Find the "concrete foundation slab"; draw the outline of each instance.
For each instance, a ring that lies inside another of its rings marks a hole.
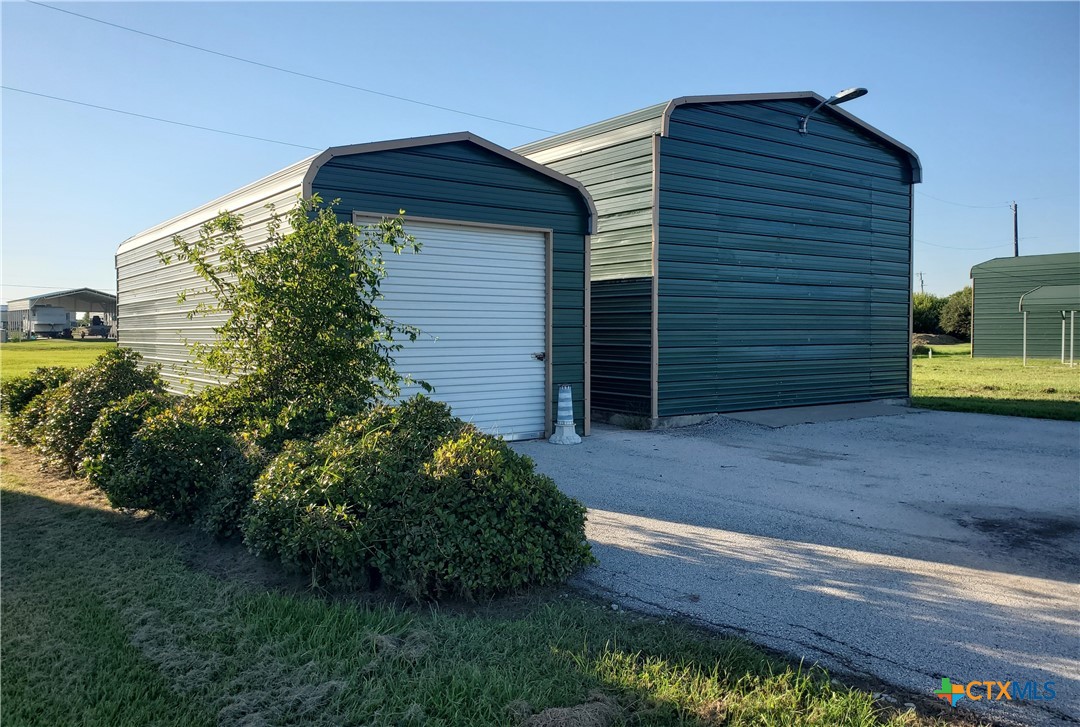
[[[807,424],[858,419],[881,416],[891,416],[919,412],[900,403],[874,401],[841,404],[783,408],[730,413],[723,415],[730,418],[772,428],[777,428],[801,424]]]

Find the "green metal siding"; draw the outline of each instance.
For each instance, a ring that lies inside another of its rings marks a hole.
[[[592,329],[592,407],[597,410],[649,417],[651,404],[651,344],[652,277],[611,281],[599,281],[592,284],[591,307]]]
[[[1075,284],[1080,278],[1080,252],[993,259],[975,266],[971,270],[973,289],[972,355],[980,357],[1021,357],[1022,351],[1023,317],[1019,310],[1019,302],[1022,295],[1040,286]],[[1061,318],[1058,312],[1030,312],[1028,322],[1028,356],[1038,358],[1059,358],[1061,350]]]
[[[652,276],[653,136],[659,133],[664,103],[521,147],[516,151],[559,172],[571,176],[586,186],[597,209],[596,230],[591,239],[591,278],[596,281]]]
[[[310,189],[325,200],[339,199],[338,215],[344,220],[350,220],[353,210],[392,215],[405,208],[407,216],[436,218],[479,223],[553,229],[552,339],[552,414],[556,413],[557,384],[569,383],[573,387],[575,419],[580,433],[584,422],[584,276],[588,210],[580,194],[574,189],[477,146],[464,142],[334,157],[318,171]]]
[[[911,162],[898,151],[825,110],[814,116],[807,137],[797,134],[798,119],[813,106],[808,100],[681,105],[673,111],[668,135],[660,140],[659,245],[659,416],[666,416],[907,396],[910,270],[910,226]]]

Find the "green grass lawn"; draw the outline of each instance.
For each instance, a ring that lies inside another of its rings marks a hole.
[[[99,341],[38,339],[33,341],[11,342],[0,344],[0,380],[5,380],[28,373],[35,368],[41,366],[62,366],[77,367],[86,366],[105,350],[116,346],[115,341]]]
[[[932,346],[933,358],[918,354],[913,361],[913,406],[935,409],[1080,421],[1080,367],[1068,367],[1055,360],[1029,359],[1027,367],[1023,367],[1021,359],[1001,358],[970,358],[970,343],[948,346]]]
[[[212,725],[216,724],[531,725],[923,725],[956,718],[927,694],[919,703],[925,714],[882,707],[865,691],[841,686],[816,669],[787,664],[739,640],[719,637],[690,626],[617,611],[565,588],[476,606],[419,607],[362,594],[319,594],[280,574],[276,565],[250,557],[238,543],[213,543],[194,530],[108,509],[100,494],[81,481],[60,481],[42,475],[26,451],[7,447],[0,480],[2,504],[2,718],[5,725]],[[555,715],[548,708],[575,708],[565,721],[542,721]]]

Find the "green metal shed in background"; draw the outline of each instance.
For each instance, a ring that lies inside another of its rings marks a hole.
[[[973,301],[972,332],[972,355],[982,357],[1021,357],[1024,352],[1023,314],[1020,307],[1021,297],[1041,287],[1058,286],[1075,286],[1080,279],[1080,252],[998,258],[975,265],[971,270]],[[1027,356],[1031,358],[1058,358],[1061,354],[1061,312],[1054,306],[1028,309]]]
[[[913,151],[840,108],[824,106],[811,118],[808,135],[799,133],[800,120],[825,99],[811,92],[679,98],[520,147],[515,151],[584,183],[596,203],[598,220],[591,242],[592,306],[592,405],[597,412],[647,418],[652,426],[670,417],[761,408],[908,397],[910,388],[910,314],[912,185],[920,181],[921,166]]]

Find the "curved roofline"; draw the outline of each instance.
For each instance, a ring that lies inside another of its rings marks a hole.
[[[661,122],[661,136],[668,137],[671,117],[675,109],[682,105],[697,104],[810,99],[822,104],[826,99],[813,91],[796,92],[687,96],[674,99],[669,102],[664,110]],[[912,172],[912,183],[920,183],[922,179],[922,166],[917,154],[909,147],[841,108],[833,105],[830,109],[855,125],[902,151],[908,156]]]
[[[48,299],[65,297],[84,294],[89,294],[88,297],[99,296],[104,299],[108,299],[115,303],[117,298],[115,294],[93,289],[86,287],[81,288],[70,289],[39,294],[11,300],[7,305],[18,302],[27,301],[28,307],[33,305],[38,301]]]
[[[1028,291],[1020,296],[1018,304],[1018,311],[1023,312],[1024,297],[1041,289],[1045,286],[1040,286]]]
[[[470,132],[457,132],[445,134],[425,136],[377,142],[332,147],[314,157],[303,179],[301,193],[304,199],[310,198],[314,179],[320,169],[334,157],[460,142],[469,142],[575,189],[585,202],[589,213],[588,234],[594,234],[597,215],[596,208],[591,196],[582,183]]]
[[[213,217],[223,209],[257,202],[270,194],[275,194],[294,185],[299,186],[300,197],[310,199],[312,182],[320,168],[331,159],[337,156],[401,149],[446,143],[469,142],[571,187],[583,197],[589,213],[588,234],[594,234],[597,216],[594,202],[584,186],[580,182],[469,132],[445,134],[332,147],[318,154],[310,156],[220,197],[144,230],[127,238],[118,246],[117,255],[177,232],[185,227],[198,225]]]
[[[1064,252],[1021,255],[1005,255],[996,257],[973,265],[969,271],[969,278],[974,278],[975,271],[984,269],[988,271],[992,271],[993,267],[986,267],[994,263],[1001,261],[1018,261],[1022,260],[1026,262],[1058,256],[1072,258],[1080,263],[1080,252],[1068,251]],[[1007,275],[1004,273],[998,273],[1001,275]]]
[[[1025,312],[1025,299],[1029,296],[1035,296],[1037,300],[1031,305],[1038,306],[1046,306],[1042,310],[1064,311],[1070,311],[1074,312],[1080,309],[1080,284],[1058,284],[1056,285],[1042,285],[1028,291],[1020,296],[1018,307],[1019,312]],[[1038,300],[1040,290],[1050,295],[1059,292],[1073,301],[1062,306],[1051,304],[1047,304]]]

